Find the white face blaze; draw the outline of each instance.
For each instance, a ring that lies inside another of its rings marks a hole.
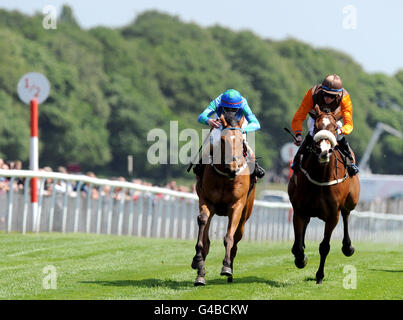
[[[321,152],[325,152],[330,150],[331,148],[330,144],[325,140],[323,140],[320,142],[320,146]]]
[[[330,123],[331,123],[329,119],[327,118],[323,118],[322,122],[324,126],[325,129]]]
[[[331,154],[330,149],[331,151],[331,146],[329,142],[325,140],[323,140],[320,142],[320,146],[321,152],[319,158],[319,162],[322,163],[328,163],[330,160],[330,156]]]

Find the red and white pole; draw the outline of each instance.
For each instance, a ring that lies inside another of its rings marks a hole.
[[[38,102],[36,98],[30,100],[31,133],[30,140],[30,164],[29,166],[30,170],[37,171],[39,168],[39,163],[38,140]],[[33,220],[33,232],[38,227],[36,226],[38,214],[38,177],[33,177],[30,182],[31,190],[31,204]]]
[[[21,77],[17,85],[17,89],[18,95],[22,102],[30,105],[30,123],[31,127],[30,146],[30,163],[29,168],[33,171],[38,171],[39,163],[38,140],[38,104],[44,102],[48,97],[50,90],[50,85],[48,79],[43,74],[35,72],[28,72]],[[33,177],[30,182],[31,192],[31,203],[33,222],[33,231],[40,231],[37,224],[39,220],[38,200],[39,186],[37,177]]]

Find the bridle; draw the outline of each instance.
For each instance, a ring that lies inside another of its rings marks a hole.
[[[232,155],[232,160],[236,162],[238,166],[236,170],[230,173],[221,170],[214,165],[213,161],[210,162],[211,167],[220,175],[228,177],[231,180],[235,179],[236,176],[248,166],[246,161],[242,166],[239,162],[244,158],[243,154],[238,156],[236,155]],[[238,130],[242,132],[240,133],[244,133],[243,129],[242,128],[234,127],[226,127],[228,128],[224,128],[221,132],[221,137],[225,131],[228,130]]]
[[[317,130],[315,126],[314,134],[315,133],[313,139],[315,144],[310,146],[307,148],[309,152],[314,154],[317,158],[324,152],[316,147],[316,143],[317,143],[323,140],[329,140],[330,143],[332,147],[328,149],[328,153],[333,153],[335,157],[336,165],[336,177],[337,175],[337,161],[340,161],[334,151],[337,145],[337,142],[335,136],[331,131],[327,130]],[[343,178],[337,179],[331,181],[321,182],[314,180],[305,169],[301,165],[301,171],[311,183],[321,187],[326,186],[330,186],[338,184],[343,182],[347,179],[348,175],[347,170],[345,170],[345,174]]]
[[[318,186],[322,186],[320,187],[326,186],[330,186],[338,184],[343,182],[347,179],[348,175],[347,170],[344,177],[340,179],[336,179],[331,181],[323,182],[319,182],[310,177],[309,173],[303,168],[301,166],[301,171],[307,178],[310,182]]]

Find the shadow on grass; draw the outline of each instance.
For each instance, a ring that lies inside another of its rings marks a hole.
[[[104,286],[119,287],[129,287],[127,286],[138,287],[149,288],[164,287],[174,289],[182,289],[185,287],[189,287],[193,283],[185,281],[166,280],[156,279],[144,279],[140,280],[126,280],[96,281],[82,281],[79,283],[86,284],[95,284]]]
[[[373,271],[384,272],[399,273],[403,273],[403,270],[398,270],[382,269],[375,269],[371,268],[367,270]]]
[[[189,279],[189,281],[183,281],[155,279],[142,279],[140,280],[130,280],[92,281],[81,281],[80,284],[93,284],[105,286],[125,287],[127,286],[147,288],[155,288],[159,287],[168,288],[176,290],[180,290],[186,288],[194,288],[193,279]],[[243,284],[260,283],[265,284],[271,287],[277,287],[275,288],[291,286],[289,284],[276,281],[272,280],[267,280],[262,278],[256,277],[245,277],[241,278],[234,278],[232,284]],[[207,277],[207,285],[227,285],[227,278],[214,278],[210,280]],[[229,287],[232,283],[228,283]]]
[[[308,281],[315,281],[316,283],[316,277],[307,277],[303,280]]]
[[[248,284],[255,283],[259,284],[260,283],[265,284],[271,287],[275,287],[277,288],[290,286],[291,284],[289,283],[276,281],[274,280],[269,280],[257,277],[250,276],[248,277],[244,277],[240,278],[234,277],[233,279],[233,283],[236,284],[240,283],[241,284]],[[208,284],[216,284],[220,285],[228,283],[226,278],[216,278],[209,281],[207,278]]]

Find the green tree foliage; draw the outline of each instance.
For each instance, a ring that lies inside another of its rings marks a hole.
[[[354,107],[354,131],[348,138],[359,160],[365,150],[377,121],[384,122],[403,132],[403,70],[392,77],[381,74],[368,74],[345,53],[329,49],[317,49],[294,39],[279,41],[266,40],[248,31],[237,32],[218,26],[202,28],[193,23],[184,23],[178,17],[151,11],[143,13],[127,26],[115,29],[99,27],[88,30],[79,27],[71,8],[64,6],[57,22],[57,30],[45,30],[42,26],[43,15],[26,16],[18,12],[0,11],[0,156],[10,159],[22,159],[26,164],[29,157],[29,108],[20,102],[16,93],[16,83],[25,72],[35,71],[45,73],[51,84],[51,93],[47,101],[40,106],[40,164],[55,166],[78,161],[85,170],[126,175],[127,155],[134,155],[135,175],[151,178],[158,182],[174,177],[185,177],[185,165],[150,165],[147,161],[147,151],[152,142],[147,141],[147,133],[154,128],[160,128],[169,134],[170,121],[178,121],[179,130],[191,128],[201,131],[205,127],[197,122],[197,117],[210,101],[228,88],[238,89],[246,98],[263,127],[256,135],[256,152],[266,169],[279,170],[284,166],[279,155],[280,147],[291,139],[282,129],[288,126],[306,91],[330,73],[339,73],[343,79],[345,87],[351,95]],[[387,173],[403,173],[403,155],[402,140],[385,134],[381,138],[371,157],[370,165],[374,172]]]

